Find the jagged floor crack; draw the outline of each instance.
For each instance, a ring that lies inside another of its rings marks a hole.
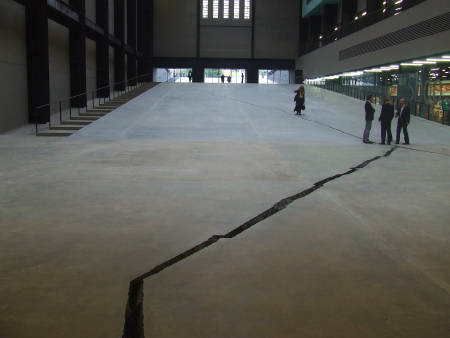
[[[123,333],[123,338],[144,338],[143,309],[143,302],[144,298],[143,289],[143,284],[145,279],[151,276],[159,273],[169,267],[205,249],[222,239],[229,239],[233,238],[257,224],[284,209],[296,200],[306,197],[326,184],[343,176],[349,175],[365,167],[371,163],[381,158],[390,156],[397,147],[394,146],[383,155],[376,156],[361,163],[343,173],[337,174],[316,182],[310,187],[297,194],[287,197],[277,202],[270,208],[227,233],[223,235],[214,235],[205,241],[162,263],[134,279],[130,283],[129,292],[125,315],[125,321]]]

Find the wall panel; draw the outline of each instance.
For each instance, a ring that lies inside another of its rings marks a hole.
[[[0,82],[0,112],[0,133],[14,128],[27,123],[28,119],[27,75],[26,41],[25,11],[24,7],[12,0],[0,1],[0,72],[2,79]]]

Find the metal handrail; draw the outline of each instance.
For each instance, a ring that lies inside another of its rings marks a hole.
[[[98,104],[102,105],[101,98],[103,97],[98,97],[99,92],[109,88],[108,93],[108,97],[104,96],[103,104],[107,103],[106,99],[111,100],[111,87],[113,91],[112,96],[113,99],[119,95],[126,93],[139,87],[144,81],[139,80],[149,76],[153,73],[146,73],[138,76],[97,88],[92,91],[92,108],[95,109],[96,98],[98,98]],[[42,123],[40,124],[47,124],[50,130],[52,123],[51,118],[52,114],[51,109],[52,105],[58,104],[59,108],[59,117],[60,123],[62,122],[63,106],[63,102],[69,102],[69,119],[72,119],[72,111],[73,105],[72,101],[77,98],[85,96],[84,106],[78,107],[78,114],[81,108],[85,108],[85,112],[88,110],[89,92],[85,92],[62,99],[52,101],[46,104],[34,107],[34,111],[37,112],[41,109],[48,108],[48,122]],[[36,113],[35,134],[38,135],[39,129],[38,131],[39,120]],[[117,87],[125,85],[124,90],[115,90]],[[135,83],[131,85],[127,84]],[[118,95],[115,95],[117,91]]]

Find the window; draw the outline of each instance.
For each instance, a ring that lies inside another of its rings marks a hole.
[[[245,0],[244,5],[244,19],[250,19],[250,0]]]
[[[234,19],[239,19],[240,17],[240,0],[234,0]]]
[[[209,0],[203,0],[202,3],[203,3],[202,12],[202,16],[205,20],[206,19],[208,18],[209,4]]]
[[[219,15],[219,0],[213,0],[213,17],[214,19],[218,19]]]
[[[229,17],[229,0],[224,0],[223,17],[224,19],[228,19]]]

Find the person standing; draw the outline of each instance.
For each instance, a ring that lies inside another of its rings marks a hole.
[[[221,82],[224,83],[225,79],[225,77],[223,73],[221,75]]]
[[[371,141],[370,142],[369,137],[371,128],[373,119],[374,119],[374,114],[375,110],[372,104],[372,99],[373,99],[372,95],[368,95],[367,98],[365,105],[365,120],[366,122],[364,131],[363,136],[363,143],[370,144],[375,143]]]
[[[188,75],[189,81],[189,83],[192,82],[192,71],[189,71]]]
[[[397,112],[395,116],[398,120],[396,134],[396,144],[399,144],[400,138],[400,133],[402,129],[403,131],[404,139],[404,143],[402,144],[409,144],[409,137],[407,127],[410,121],[410,109],[406,104],[406,100],[402,97],[400,100],[400,107]]]
[[[294,98],[296,105],[294,109],[294,110],[296,113],[296,115],[301,115],[301,111],[305,109],[305,91],[303,86],[300,86],[295,92],[296,94]]]
[[[244,81],[244,73],[241,73],[241,82],[243,85]]]
[[[380,144],[385,144],[386,136],[387,133],[387,144],[390,145],[392,141],[391,123],[394,116],[394,108],[392,104],[390,102],[389,98],[385,98],[384,103],[382,106],[381,113],[379,119],[379,120],[381,124],[381,140]]]

